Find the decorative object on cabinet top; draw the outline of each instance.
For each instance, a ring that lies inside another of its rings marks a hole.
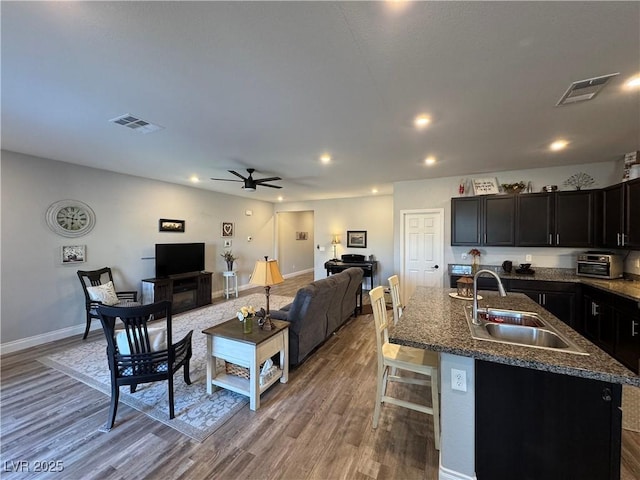
[[[570,177],[564,181],[563,185],[575,187],[576,190],[580,190],[584,187],[592,186],[595,182],[593,178],[589,175],[585,173],[582,172],[575,174]]]
[[[478,178],[472,180],[473,184],[474,194],[477,195],[498,194],[499,190],[497,180],[495,177],[491,177],[487,178]]]
[[[519,193],[523,192],[526,188],[528,186],[523,182],[521,181],[517,183],[503,184],[501,184],[502,189],[504,193]]]

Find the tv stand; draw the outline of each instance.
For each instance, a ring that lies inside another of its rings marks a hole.
[[[142,296],[143,304],[148,304],[164,300],[168,300],[172,302],[172,313],[175,314],[207,305],[212,303],[212,272],[191,272],[186,273],[162,278],[152,278],[142,280]]]

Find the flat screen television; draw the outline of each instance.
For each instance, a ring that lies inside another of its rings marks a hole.
[[[204,271],[205,265],[205,243],[174,243],[172,244],[155,244],[155,262],[156,278],[161,278],[184,273]]]

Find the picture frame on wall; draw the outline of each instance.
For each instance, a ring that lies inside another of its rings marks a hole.
[[[308,240],[308,232],[296,232],[296,240]]]
[[[159,219],[159,232],[172,232],[185,233],[185,220],[165,219]]]
[[[234,233],[234,224],[231,222],[222,222],[221,227],[221,236],[224,237],[233,237]]]
[[[352,230],[353,231],[347,231],[347,248],[367,248],[367,231],[359,231],[361,230],[356,231]]]
[[[71,264],[84,263],[86,260],[86,245],[71,245],[67,246],[61,246],[61,264]]]

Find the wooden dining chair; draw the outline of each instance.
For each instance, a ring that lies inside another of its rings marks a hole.
[[[111,402],[108,422],[105,427],[108,432],[114,425],[119,399],[119,386],[130,385],[130,393],[135,393],[138,384],[161,381],[168,381],[169,418],[174,419],[173,375],[182,367],[185,384],[191,385],[189,366],[192,355],[192,329],[177,343],[172,343],[172,328],[171,301],[162,301],[147,305],[128,307],[121,307],[98,305],[97,310],[107,342],[107,355],[111,379]],[[115,329],[116,320],[121,320],[124,329]],[[155,318],[161,318],[153,327],[147,324]]]
[[[371,302],[375,324],[378,360],[376,401],[373,416],[373,428],[377,428],[382,404],[387,403],[425,413],[433,416],[435,449],[439,450],[440,446],[439,391],[438,373],[439,365],[439,358],[437,353],[422,349],[390,343],[388,332],[389,319],[386,310],[383,286],[379,286],[370,291]],[[432,407],[391,396],[386,393],[389,381],[418,385],[430,385]],[[416,373],[429,378],[423,378],[403,377],[397,373],[402,371]],[[392,374],[392,370],[397,374]]]
[[[397,275],[394,275],[390,277],[389,276],[388,280],[390,288],[390,293],[392,301],[392,314],[393,312],[394,325],[396,325],[402,315],[402,312],[404,307],[401,301],[399,279]]]

